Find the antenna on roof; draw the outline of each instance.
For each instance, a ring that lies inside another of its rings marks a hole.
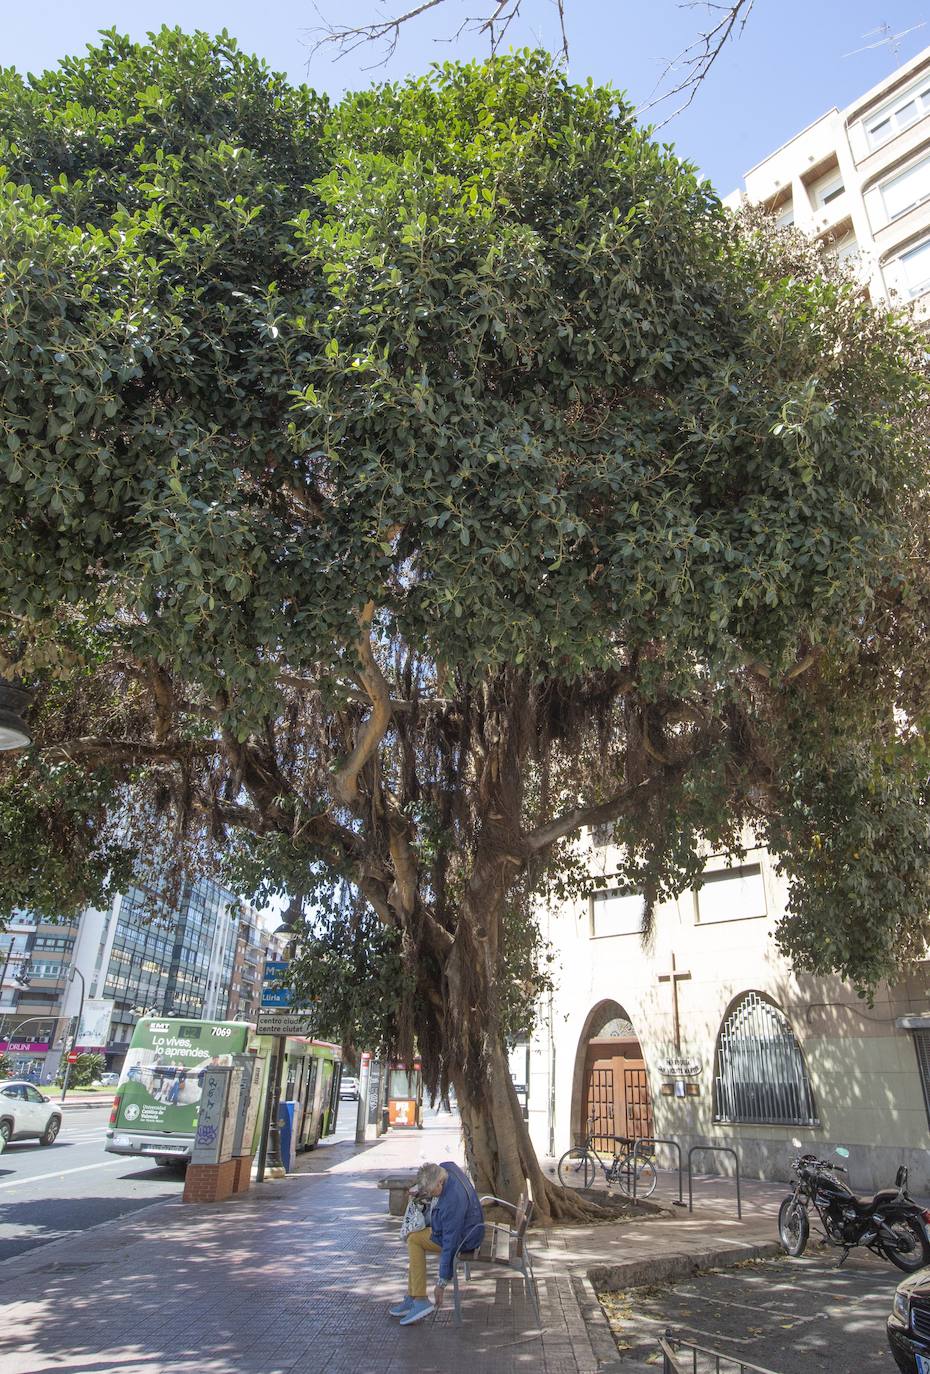
[[[862,46],[843,55],[844,59],[859,53],[879,48],[884,46],[888,47],[895,60],[899,55],[902,39],[909,34],[926,26],[926,20],[920,22],[904,30],[894,33],[888,23],[884,22],[876,28],[861,36],[865,39],[874,38],[875,41],[866,43]]]

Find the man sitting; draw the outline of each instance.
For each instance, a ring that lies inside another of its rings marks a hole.
[[[469,1250],[478,1249],[484,1237],[484,1217],[475,1189],[464,1171],[454,1162],[446,1161],[441,1164],[424,1164],[420,1169],[411,1194],[419,1199],[434,1199],[429,1228],[411,1232],[407,1239],[409,1264],[407,1297],[389,1309],[392,1316],[401,1317],[400,1325],[414,1324],[442,1306],[446,1284],[451,1280],[454,1256],[462,1245]],[[426,1253],[439,1253],[439,1276],[434,1289],[432,1304],[427,1297]]]

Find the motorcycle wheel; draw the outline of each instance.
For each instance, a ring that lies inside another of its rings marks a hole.
[[[787,1254],[793,1257],[802,1255],[806,1247],[810,1232],[809,1221],[806,1210],[793,1196],[788,1196],[781,1204],[778,1219],[778,1227],[780,1243]]]
[[[889,1242],[880,1242],[878,1247],[883,1255],[896,1267],[906,1273],[912,1273],[930,1263],[930,1246],[922,1229],[915,1221],[905,1218],[885,1223],[899,1238],[899,1244],[896,1248]]]

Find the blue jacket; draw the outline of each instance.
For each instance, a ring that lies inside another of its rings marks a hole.
[[[439,1264],[439,1278],[448,1281],[452,1276],[453,1258],[461,1243],[466,1240],[468,1249],[480,1247],[484,1234],[484,1216],[477,1194],[470,1180],[458,1165],[450,1161],[440,1163],[448,1176],[439,1197],[434,1201],[431,1216],[431,1240],[441,1248]]]

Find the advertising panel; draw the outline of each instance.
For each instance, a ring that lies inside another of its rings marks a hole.
[[[234,1055],[245,1053],[248,1044],[249,1027],[241,1023],[203,1022],[145,1018],[137,1026],[122,1072],[118,1092],[120,1096],[119,1125],[127,1128],[194,1134],[205,1076],[210,1068],[232,1065]]]
[[[109,1040],[110,1025],[114,1002],[106,999],[85,999],[76,1041],[76,1048],[82,1052],[103,1052]]]

